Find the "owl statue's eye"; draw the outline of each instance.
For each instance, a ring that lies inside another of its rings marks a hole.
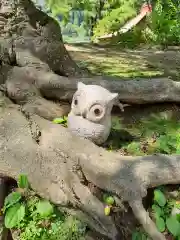
[[[99,108],[95,108],[94,110],[94,114],[97,116],[101,115],[101,111],[102,112]]]
[[[92,120],[93,121],[98,121],[103,118],[105,114],[105,110],[104,106],[103,106],[99,104],[93,104],[95,105],[91,106],[87,114],[87,118]]]
[[[78,100],[76,98],[74,101],[74,105],[78,105]]]

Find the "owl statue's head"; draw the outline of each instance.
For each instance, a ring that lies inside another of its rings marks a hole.
[[[95,123],[99,123],[103,121],[106,117],[111,115],[111,111],[114,104],[117,99],[118,95],[118,93],[112,93],[106,89],[100,86],[96,85],[87,85],[81,82],[78,82],[77,87],[77,91],[74,93],[71,106],[71,113],[77,116],[80,116],[86,119]]]

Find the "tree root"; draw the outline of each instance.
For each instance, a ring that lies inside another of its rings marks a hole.
[[[7,96],[18,104],[25,105],[24,108],[45,118],[50,119],[68,114],[70,107],[68,104],[71,100],[74,93],[76,91],[78,79],[72,78],[67,78],[54,74],[53,72],[39,71],[33,68],[29,68],[27,67],[14,67],[10,69],[6,76],[4,75],[4,88],[7,94]],[[142,80],[137,82],[131,81],[122,82],[94,79],[84,78],[80,80],[90,84],[98,84],[107,88],[111,91],[119,93],[119,100],[123,102],[143,104],[147,103],[169,101],[180,102],[180,84],[171,80],[154,79],[153,81]],[[117,102],[117,104],[120,108],[122,112],[128,104],[122,104]],[[46,101],[49,99],[61,101],[58,105],[51,101]],[[141,94],[133,94],[134,90],[137,92],[138,87]],[[154,91],[149,89],[154,87]],[[2,72],[6,70],[2,68]],[[131,90],[129,86],[131,83]]]
[[[116,228],[111,217],[104,216],[102,203],[89,191],[88,187],[84,185],[83,176],[98,187],[114,194],[118,197],[122,197],[123,201],[128,201],[135,215],[152,239],[164,239],[153,224],[145,210],[142,204],[142,199],[146,196],[148,187],[171,183],[176,183],[180,182],[180,156],[167,156],[163,155],[140,157],[122,157],[115,153],[108,152],[103,149],[98,147],[87,140],[79,138],[70,134],[66,128],[52,123],[36,115],[31,116],[33,122],[37,123],[41,136],[38,144],[33,140],[31,131],[29,121],[21,112],[16,109],[5,107],[1,114],[0,127],[1,134],[0,141],[2,147],[0,151],[0,168],[3,175],[10,176],[17,179],[19,174],[23,172],[28,175],[32,188],[43,197],[49,199],[54,203],[64,207],[70,204],[76,209],[83,211],[86,215],[87,221],[91,227],[102,234],[115,239],[117,232]]]
[[[64,206],[70,204],[84,212],[89,216],[87,222],[100,233],[109,237],[114,240],[117,235],[117,231],[112,219],[103,215],[103,205],[90,193],[88,189],[77,176],[79,171],[83,173],[87,180],[104,190],[110,192],[118,197],[122,197],[124,201],[128,201],[135,215],[152,239],[164,239],[154,225],[141,205],[142,198],[146,196],[148,187],[156,186],[171,183],[176,183],[180,181],[180,174],[179,170],[180,160],[179,156],[162,156],[164,155],[141,157],[121,157],[114,153],[109,153],[86,140],[78,138],[72,135],[64,128],[51,123],[45,119],[51,119],[62,114],[60,106],[43,98],[45,96],[52,99],[54,93],[55,98],[63,100],[70,99],[75,91],[76,81],[69,78],[65,81],[64,77],[60,77],[52,72],[40,72],[31,67],[31,71],[26,67],[13,67],[7,75],[5,83],[6,91],[7,96],[16,103],[23,106],[18,110],[10,101],[6,106],[1,121],[1,125],[10,130],[4,133],[4,137],[0,141],[4,144],[4,139],[10,138],[15,141],[18,137],[20,142],[15,144],[9,141],[5,148],[9,149],[8,156],[2,152],[1,157],[2,159],[0,167],[3,174],[17,178],[19,173],[23,172],[27,174],[30,179],[33,189],[43,197],[48,198],[54,203]],[[31,117],[31,122],[35,122],[41,134],[38,143],[33,140],[31,126],[28,119],[21,114],[28,111]],[[16,154],[16,158],[9,157],[10,147],[12,155]],[[20,153],[18,149],[23,149],[24,154]],[[107,83],[104,79],[100,82]],[[136,200],[139,205],[135,204]]]

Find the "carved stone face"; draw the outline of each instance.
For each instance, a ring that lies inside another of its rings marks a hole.
[[[96,85],[86,85],[80,81],[77,86],[77,91],[74,93],[71,106],[71,110],[68,116],[68,128],[73,132],[83,137],[85,137],[95,142],[102,142],[106,141],[106,140],[109,135],[111,127],[111,111],[116,99],[117,99],[118,95],[117,93],[112,93],[106,89],[100,86]]]

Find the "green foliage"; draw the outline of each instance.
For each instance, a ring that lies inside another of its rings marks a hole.
[[[45,0],[45,9],[50,9],[53,17],[57,18],[58,15],[63,15],[63,21],[61,22],[61,26],[67,26],[67,24],[75,30],[79,31],[79,25],[76,30],[75,27],[76,23],[73,24],[69,23],[70,14],[69,14],[71,10],[83,10],[84,14],[84,20],[82,25],[82,29],[84,29],[84,33],[93,30],[93,35],[92,40],[99,36],[106,34],[111,33],[120,29],[127,21],[131,19],[138,14],[142,5],[145,1],[131,0],[108,0],[104,1],[98,0],[81,0],[77,1],[73,0],[64,0],[60,2],[57,0]],[[170,0],[165,1],[163,0],[156,0],[152,2],[153,9],[152,13],[147,16],[143,24],[140,23],[128,32],[117,37],[117,42],[120,42],[128,47],[142,43],[155,44],[161,44],[165,46],[169,44],[180,44],[180,18],[179,11],[180,1]]]
[[[147,32],[146,39],[155,43],[165,45],[172,44],[170,45],[175,45],[180,43],[180,27],[179,23],[180,19],[179,12],[180,1],[178,1],[168,0],[165,5],[163,0],[157,0],[153,9],[152,13],[149,17],[149,26],[151,30],[151,33],[149,30],[149,37]]]
[[[154,203],[152,207],[156,224],[160,232],[164,232],[166,229],[175,237],[176,237],[180,236],[180,221],[178,220],[176,215],[174,216],[171,215],[171,211],[173,207],[174,205],[175,207],[175,202],[172,202],[171,199],[166,199],[166,198],[163,192],[159,189],[155,189],[154,192]]]
[[[134,154],[135,153],[140,156],[143,155],[144,155],[144,154],[141,149],[141,143],[137,141],[133,141],[132,143],[128,144],[126,148],[129,154]]]
[[[132,235],[132,240],[147,240],[147,234],[142,231],[134,231]]]
[[[84,15],[84,19],[83,23],[81,27],[88,33],[89,31],[93,31],[94,36],[92,37],[94,38],[101,35],[105,33],[110,33],[117,30],[131,18],[136,15],[137,6],[139,7],[142,1],[132,0],[125,1],[123,0],[108,0],[104,1],[100,0],[82,0],[78,1],[72,0],[63,0],[60,5],[59,0],[46,0],[45,8],[51,10],[51,15],[57,19],[58,15],[62,15],[63,19],[61,22],[61,26],[63,30],[68,31],[68,28],[72,28],[76,32],[80,30],[79,26],[76,27],[76,23],[73,24],[69,22],[70,20],[70,14],[69,14],[71,10],[83,10]],[[75,17],[78,18],[78,16]]]
[[[57,0],[45,0],[45,5],[46,9],[50,9],[53,17],[57,17],[58,15],[62,15],[63,17],[62,25],[67,25],[68,21],[69,23],[70,14],[69,14],[71,10],[83,10],[84,12],[84,26],[88,28],[91,24],[91,18],[96,17],[99,5],[99,1],[93,0],[81,0],[77,1],[73,0],[64,0],[60,2]]]
[[[67,0],[61,1],[61,3],[57,0],[45,0],[45,7],[46,9],[50,9],[52,13],[53,18],[54,17],[57,17],[57,15],[61,15],[61,13],[64,17],[64,21],[67,22],[68,22],[69,12],[72,8],[72,6],[74,2],[75,1],[69,1]]]
[[[158,117],[152,114],[152,118],[148,120],[143,122],[143,134],[147,136],[152,136],[152,135],[156,136],[154,140],[154,148],[155,152],[159,153],[163,153],[167,154],[176,153],[179,151],[180,137],[180,124],[177,120],[166,119],[166,117]]]
[[[110,9],[108,8],[103,17],[97,24],[94,28],[94,38],[105,34],[111,33],[120,29],[126,22],[137,14],[135,6],[136,0],[131,0],[127,1],[117,1],[116,4],[112,4],[110,5]]]
[[[86,230],[86,226],[76,219],[66,214],[61,212],[47,200],[44,200],[37,196],[30,190],[29,185],[28,178],[24,175],[20,175],[18,182],[18,188],[16,192],[12,192],[6,197],[4,206],[3,210],[5,215],[5,224],[6,228],[12,229],[15,233],[17,232],[20,240],[35,240],[39,239],[46,240],[59,240],[57,239],[66,240],[74,240],[83,239]]]

